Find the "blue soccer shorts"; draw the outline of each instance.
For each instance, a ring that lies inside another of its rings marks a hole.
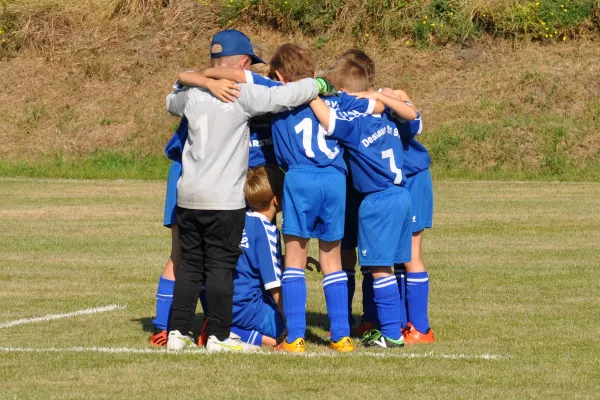
[[[393,187],[382,191],[369,194],[364,198],[359,208],[358,241],[358,249],[359,265],[363,267],[384,266],[392,266],[396,263],[402,263],[411,261],[412,240],[411,219],[411,201],[409,192],[404,187]]]
[[[172,161],[170,168],[167,183],[166,196],[164,210],[163,225],[170,228],[172,225],[177,224],[177,218],[176,214],[177,204],[177,185],[182,172],[182,164],[178,161]]]
[[[433,190],[431,174],[429,169],[425,169],[407,179],[405,187],[410,193],[412,202],[411,207],[412,233],[420,232],[426,228],[431,228],[432,224],[434,208]]]
[[[344,236],[341,242],[341,250],[354,250],[358,244],[358,212],[363,195],[357,191],[353,186],[350,178],[348,176],[348,182],[346,188],[346,204],[345,213]]]
[[[282,334],[284,329],[284,324],[283,319],[277,307],[272,300],[262,297],[251,302],[233,314],[232,323],[233,325],[246,330],[255,330],[265,336],[276,338]],[[241,322],[246,320],[246,324]]]
[[[318,168],[320,167],[291,166],[285,177],[284,183],[282,232],[287,235],[291,235],[306,238],[316,238],[324,241],[331,242],[342,239],[344,235],[344,218],[346,199],[346,179],[345,174],[336,168],[332,167]]]

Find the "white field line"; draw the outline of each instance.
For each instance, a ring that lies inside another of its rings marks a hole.
[[[428,353],[391,353],[359,352],[342,354],[333,352],[310,352],[300,355],[294,355],[281,352],[264,351],[250,354],[257,356],[318,357],[326,358],[345,357],[357,357],[391,359],[421,359],[426,358],[456,360],[502,360],[510,358],[509,356],[490,354],[447,354],[430,352]],[[44,348],[0,347],[0,352],[11,353],[98,353],[121,354],[164,354],[172,356],[190,355],[199,356],[215,355],[205,351],[193,350],[174,352],[163,350],[136,348],[87,347],[80,347],[58,348],[54,347]]]
[[[30,318],[26,318],[0,323],[0,329],[7,328],[19,325],[33,323],[48,321],[67,318],[77,317],[77,316],[94,314],[117,310],[127,309],[126,305],[113,304],[106,306],[84,309],[68,313],[58,314],[51,314],[43,316]]]

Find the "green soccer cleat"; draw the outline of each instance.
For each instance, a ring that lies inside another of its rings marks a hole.
[[[400,348],[404,346],[404,340],[403,336],[396,340],[388,338],[382,335],[381,331],[374,329],[364,334],[359,343],[366,347],[394,348]]]

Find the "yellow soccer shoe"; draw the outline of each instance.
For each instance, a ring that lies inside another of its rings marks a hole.
[[[274,347],[273,350],[278,351],[282,351],[292,353],[302,353],[306,352],[306,347],[304,338],[299,338],[288,344],[287,340],[283,340],[280,344]]]
[[[350,338],[350,337],[343,337],[343,338],[336,342],[331,341],[330,343],[330,347],[334,350],[338,352],[351,352],[355,350],[354,344]]]

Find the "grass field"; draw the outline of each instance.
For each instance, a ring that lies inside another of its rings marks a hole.
[[[0,178],[0,335],[0,398],[130,398],[269,399],[306,398],[383,399],[400,397],[481,399],[486,398],[597,398],[600,391],[600,183],[483,182],[437,181],[435,229],[426,233],[425,253],[432,280],[430,317],[438,341],[434,345],[410,347],[387,353],[361,349],[349,356],[333,354],[316,338],[309,342],[309,356],[170,354],[153,351],[147,343],[154,309],[154,295],[157,279],[169,251],[169,234],[161,225],[164,182],[118,181],[82,181]],[[325,332],[324,301],[318,274],[309,273],[309,337],[318,338]],[[53,320],[9,322],[117,304],[122,308]]]

